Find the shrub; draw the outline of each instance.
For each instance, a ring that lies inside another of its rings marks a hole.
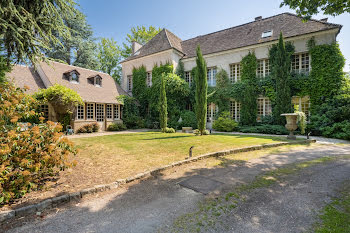
[[[44,117],[40,117],[41,124],[33,126],[28,123],[26,127],[21,127],[21,120],[39,115],[33,110],[36,108],[37,102],[31,97],[25,94],[23,89],[16,88],[11,84],[5,83],[0,86],[0,190],[0,205],[21,197],[31,190],[39,187],[48,176],[53,176],[57,172],[75,164],[70,155],[74,155],[78,152],[67,138],[63,137],[61,131],[63,126],[49,121],[43,124]]]
[[[198,136],[199,134],[200,136],[200,131],[197,129],[196,128],[193,132],[194,134]],[[203,135],[208,135],[211,133],[207,130],[205,130],[204,132],[203,130]]]
[[[283,126],[279,125],[261,125],[257,126],[243,126],[239,127],[239,132],[248,133],[254,133],[271,134],[284,135],[289,133],[287,129]]]
[[[197,124],[197,121],[195,113],[191,111],[185,110],[187,111],[183,111],[180,115],[180,116],[182,120],[183,121],[178,123],[178,128],[187,127],[189,127],[196,128]]]
[[[94,123],[86,124],[80,127],[77,131],[79,133],[87,133],[98,132],[99,128],[98,122],[97,124],[96,122]]]
[[[120,131],[125,130],[128,128],[122,123],[113,123],[109,125],[107,129],[109,131]]]
[[[170,128],[166,127],[164,131],[166,133],[175,133],[176,132],[174,128]]]
[[[100,128],[99,124],[95,122],[90,124],[92,125],[92,131],[94,132],[98,132]]]
[[[231,119],[230,114],[229,112],[222,112],[218,118],[218,119],[214,121],[213,126],[214,129],[218,131],[228,132],[232,132],[233,130],[237,128],[238,124],[237,122]]]

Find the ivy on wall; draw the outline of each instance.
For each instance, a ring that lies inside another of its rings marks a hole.
[[[140,109],[139,110],[141,115],[145,115],[148,103],[147,105],[147,83],[146,85],[147,72],[145,66],[142,66],[138,68],[133,67],[133,84],[132,93],[134,98],[138,100]]]

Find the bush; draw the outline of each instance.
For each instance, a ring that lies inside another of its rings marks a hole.
[[[237,122],[231,119],[230,114],[229,112],[222,112],[218,118],[218,119],[214,121],[213,126],[214,129],[218,131],[228,132],[232,132],[233,131],[237,128],[238,124]]]
[[[113,123],[109,125],[107,129],[109,131],[120,131],[125,130],[128,128],[122,123]]]
[[[199,134],[200,136],[200,131],[197,129],[196,128],[193,132],[194,134],[198,136]],[[210,132],[207,130],[206,129],[203,133],[203,135],[210,135]]]
[[[0,86],[0,190],[0,205],[21,197],[31,190],[36,189],[43,183],[48,176],[53,176],[57,172],[75,164],[70,156],[75,155],[77,151],[69,140],[62,135],[61,131],[63,126],[49,121],[43,124],[44,117],[39,117],[41,124],[33,126],[28,123],[26,127],[21,127],[21,120],[39,115],[34,110],[38,103],[31,97],[25,94],[23,89],[15,88],[12,84],[5,83]]]
[[[87,133],[98,132],[99,128],[98,122],[97,124],[96,122],[94,123],[86,124],[80,127],[77,131],[77,133]]]
[[[176,132],[174,128],[169,128],[167,126],[164,132],[167,133],[175,133]]]
[[[181,129],[183,127],[189,127],[196,128],[197,126],[197,121],[195,113],[191,111],[185,110],[187,111],[183,111],[180,116],[182,120],[183,121],[178,123],[178,128]]]
[[[289,134],[289,132],[284,126],[278,125],[261,125],[257,126],[241,126],[238,131],[244,133],[256,133],[269,134],[273,134],[282,135]]]

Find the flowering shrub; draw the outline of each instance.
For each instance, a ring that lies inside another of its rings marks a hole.
[[[23,89],[16,88],[11,84],[5,83],[0,86],[0,204],[4,204],[17,198],[21,197],[31,190],[38,187],[46,177],[54,175],[57,171],[62,170],[75,164],[70,155],[78,153],[73,145],[67,138],[62,137],[62,125],[51,122],[43,123],[44,117],[39,117],[41,124],[32,126],[30,123],[24,124],[19,121],[38,115],[34,110],[37,103],[33,98],[25,94]]]
[[[77,131],[79,133],[87,133],[98,132],[99,128],[100,128],[98,124],[96,122],[94,123],[86,124],[80,127]]]

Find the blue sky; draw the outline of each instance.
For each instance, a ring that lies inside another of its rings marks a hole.
[[[238,0],[218,0],[214,1],[204,0],[178,0],[174,1],[148,0],[149,1],[141,0],[125,1],[119,0],[80,0],[81,9],[87,16],[88,23],[92,26],[95,37],[103,37],[114,38],[120,45],[125,39],[126,35],[130,30],[130,28],[139,25],[154,26],[168,29],[184,40],[197,36],[253,21],[256,16],[267,17],[284,12],[296,13],[287,7],[279,8],[281,0],[252,0],[248,1]],[[342,15],[334,17],[330,16],[325,16],[321,14],[314,16],[315,20],[327,17],[329,22],[341,24],[343,25],[341,32],[338,36],[340,47],[344,55],[347,60],[345,70],[349,72],[350,48],[350,14],[347,13]]]

